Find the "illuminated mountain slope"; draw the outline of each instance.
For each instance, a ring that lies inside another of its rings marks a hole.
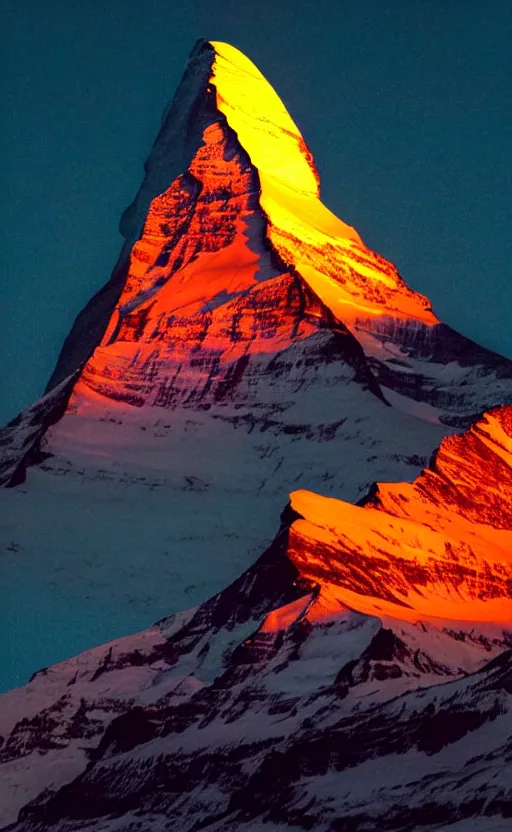
[[[252,62],[229,44],[212,42],[215,53],[211,81],[215,86],[218,107],[225,115],[258,171],[261,185],[260,203],[268,219],[268,238],[285,263],[292,265],[313,290],[331,310],[358,338],[380,383],[389,388],[389,399],[395,406],[410,410],[410,404],[401,397],[426,402],[448,412],[445,416],[448,423],[469,424],[467,417],[490,405],[510,402],[510,363],[473,343],[439,322],[428,300],[407,286],[393,265],[366,247],[355,230],[335,217],[320,201],[320,182],[311,153],[280,99]],[[483,375],[490,385],[484,402],[481,388]]]
[[[276,539],[260,559],[228,588],[197,608],[165,620],[148,631],[96,649],[35,675],[29,684],[0,698],[4,822],[14,822],[18,809],[26,803],[13,830],[159,830],[167,824],[186,832],[200,828],[210,830],[310,828],[319,832],[448,828],[458,822],[457,830],[498,829],[512,811],[512,796],[507,770],[512,717],[510,706],[512,648],[510,563],[512,558],[512,407],[492,411],[464,435],[444,440],[431,464],[413,484],[379,485],[361,507],[304,492],[293,493]]]
[[[444,439],[432,463],[413,484],[381,484],[361,508],[306,492],[295,492],[291,497],[291,507],[303,518],[292,524],[288,554],[303,578],[328,584],[328,596],[367,614],[386,614],[414,621],[418,616],[496,622],[512,626],[512,413],[510,407],[492,411],[463,435]]]
[[[382,314],[384,306],[391,313],[433,324],[438,323],[427,300],[407,287],[392,265],[368,250],[355,230],[338,219],[320,202],[320,182],[313,158],[299,131],[275,92],[250,60],[229,44],[212,42],[215,53],[211,77],[217,94],[217,105],[247,151],[259,174],[261,189],[260,204],[269,219],[268,237],[288,262],[293,262],[300,273],[329,306],[338,318],[352,320],[355,313]]]

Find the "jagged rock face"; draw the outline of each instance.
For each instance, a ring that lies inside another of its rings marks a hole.
[[[202,413],[213,406],[262,408],[272,417],[275,407],[293,400],[298,380],[279,372],[280,404],[275,395],[276,365],[290,364],[283,352],[302,342],[304,354],[318,354],[319,340],[324,342],[323,356],[335,355],[355,371],[354,380],[395,408],[433,423],[461,427],[486,407],[509,401],[512,395],[512,364],[452,332],[437,320],[428,301],[405,284],[394,266],[367,248],[356,231],[334,216],[320,201],[318,175],[309,149],[276,93],[252,63],[229,44],[198,42],[145,167],[146,173],[138,195],[120,222],[126,242],[110,281],[81,314],[61,353],[51,384],[79,372],[66,412],[75,416],[87,415],[88,435],[103,433],[100,422],[111,419],[111,404],[165,409],[188,408]],[[60,453],[82,444],[83,422],[68,419],[48,433],[45,452]],[[5,438],[11,459],[22,443],[11,432]],[[38,456],[25,453],[15,466],[17,483],[22,477],[23,462]],[[333,396],[321,383],[315,393],[322,398]],[[408,454],[420,458],[433,448],[426,449]],[[32,432],[37,443],[45,430]],[[13,484],[7,473],[3,482]]]
[[[510,552],[509,536],[512,525],[512,407],[502,407],[487,413],[465,433],[444,438],[431,463],[412,485],[381,484],[372,496],[371,505],[399,517],[428,518],[431,525],[446,528],[463,520],[472,526],[471,533],[474,540],[485,540],[485,535],[489,535],[488,550]]]
[[[265,241],[265,218],[258,204],[259,185],[257,173],[222,117],[204,130],[203,143],[183,176],[179,177],[166,192],[152,201],[142,236],[132,250],[131,263],[125,285],[102,342],[86,365],[69,406],[79,412],[79,400],[91,391],[112,399],[139,406],[206,408],[222,400],[258,402],[249,394],[258,388],[256,376],[280,352],[323,329],[325,343],[333,342],[333,318],[298,277],[286,271]],[[346,358],[364,369],[363,353],[344,327],[338,325],[338,340],[343,329],[347,344]],[[368,382],[379,389],[368,371]]]
[[[60,383],[55,388],[13,419],[6,428],[0,431],[0,484],[12,487],[21,483],[25,478],[26,468],[44,458],[39,449],[39,443],[50,426],[61,419],[66,410],[73,387],[77,379],[77,372]]]
[[[135,631],[161,616],[206,599],[246,569],[273,538],[276,508],[291,489],[303,487],[358,500],[376,478],[407,479],[415,475],[445,432],[445,428],[397,413],[387,404],[358,341],[291,264],[282,261],[270,236],[271,198],[287,211],[287,228],[310,228],[310,221],[339,242],[340,250],[367,252],[356,233],[322,207],[310,154],[278,98],[260,75],[267,122],[250,115],[239,120],[251,95],[233,101],[225,82],[230,74],[212,66],[220,57],[210,44],[198,45],[150,155],[141,189],[121,223],[126,242],[111,280],[82,313],[64,346],[54,378],[61,383],[3,433],[2,482],[20,487],[4,499],[6,523],[2,530],[4,603],[20,639],[32,646],[22,653],[9,642],[4,686],[23,682],[33,670],[125,632]],[[244,132],[260,134],[255,159],[245,147]],[[247,83],[247,71],[232,88],[238,95]],[[27,578],[20,584],[19,562],[23,562]],[[273,212],[272,228],[277,228],[277,207]],[[118,580],[121,557],[124,580]]]
[[[404,321],[385,314],[377,318],[358,318],[348,326],[363,347],[370,367],[390,403],[409,412],[415,412],[413,402],[419,402],[434,410],[441,422],[452,427],[468,427],[484,410],[496,405],[510,403],[510,361],[478,345],[441,323],[430,326],[421,321]]]
[[[228,721],[216,727],[226,738],[214,749],[204,746],[210,734],[207,718],[199,723],[198,740],[189,744],[182,738],[174,746],[167,735],[168,753],[162,752],[157,757],[142,753],[136,761],[130,738],[145,739],[148,746],[164,746],[165,733],[179,723],[180,709],[161,714],[134,709],[114,722],[97,759],[82,776],[54,795],[42,796],[40,802],[24,809],[14,830],[115,830],[159,830],[168,822],[186,831],[200,829],[217,830],[270,828],[275,829],[357,830],[433,829],[459,821],[461,829],[470,829],[473,818],[483,818],[482,829],[505,829],[510,813],[510,794],[503,764],[505,746],[503,740],[510,719],[509,698],[510,651],[487,670],[463,682],[453,682],[422,694],[412,693],[377,708],[366,704],[354,719],[341,714],[298,725],[293,716],[295,703],[257,715],[270,725],[271,737],[257,738],[248,726],[240,737]],[[336,701],[336,691],[330,688],[322,696],[325,710]],[[245,710],[248,702],[239,701],[239,714]]]
[[[492,411],[465,434],[444,439],[431,464],[413,484],[384,484],[378,486],[362,507],[354,506],[306,492],[292,493],[291,506],[302,517],[291,526],[289,556],[304,578],[328,584],[328,594],[339,603],[345,603],[363,612],[393,614],[410,620],[419,616],[508,623],[512,620],[512,407]]]
[[[64,347],[46,397],[18,417],[2,434],[1,482],[22,487],[5,497],[3,584],[9,588],[6,604],[20,634],[25,632],[41,662],[51,663],[90,644],[141,628],[150,620],[205,599],[233,580],[272,539],[276,506],[290,490],[307,489],[357,502],[375,480],[410,480],[418,473],[451,424],[458,427],[485,404],[504,401],[510,393],[510,363],[476,348],[438,323],[427,300],[408,288],[392,265],[369,250],[355,231],[329,212],[320,202],[318,174],[303,138],[274,91],[250,61],[225,44],[198,43],[147,162],[143,184],[120,224],[125,242],[111,280],[82,312]],[[9,685],[27,678],[18,650],[7,659]],[[93,621],[95,634],[67,641]],[[19,585],[19,560],[33,580]],[[67,609],[68,625],[62,629],[58,609]],[[122,585],[118,580],[120,550],[125,569]]]
[[[146,632],[97,649],[35,675],[25,689],[2,696],[3,780],[12,790],[4,802],[5,822],[12,821],[23,804],[15,830],[152,830],[169,824],[184,830],[274,828],[377,830],[428,829],[481,817],[490,830],[512,814],[506,743],[512,724],[511,590],[502,566],[510,565],[512,412],[511,407],[494,410],[466,434],[444,440],[430,467],[412,485],[377,486],[359,508],[305,492],[293,494],[275,541],[252,567],[225,590],[197,608],[165,620]],[[436,535],[447,541],[452,526],[472,520],[458,552],[451,546],[436,550]],[[487,483],[490,499],[482,498]]]
[[[16,627],[17,641],[7,643],[8,653],[2,668],[6,685],[21,684],[40,664],[51,664],[88,646],[143,627],[150,621],[207,598],[232,581],[268,545],[275,531],[276,507],[290,488],[303,487],[357,501],[376,478],[406,479],[415,474],[442,437],[443,429],[393,410],[372,392],[364,366],[359,369],[353,338],[342,331],[321,328],[270,358],[265,354],[252,357],[242,381],[235,375],[216,385],[216,400],[208,410],[194,409],[190,404],[167,411],[153,406],[136,407],[89,391],[80,399],[76,384],[72,402],[78,406],[47,431],[41,454],[21,485],[2,495],[4,509],[2,574],[7,614]],[[28,412],[13,432],[19,443],[34,429]],[[10,464],[10,482],[20,469],[15,454]],[[177,396],[176,389],[159,389],[159,395]],[[17,649],[18,639],[30,645],[28,652]],[[52,394],[37,409],[51,404]],[[195,379],[204,381],[200,367]],[[298,328],[310,326],[306,317]]]

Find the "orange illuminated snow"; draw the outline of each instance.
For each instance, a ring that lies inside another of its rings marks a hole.
[[[426,298],[408,288],[391,264],[366,248],[355,230],[340,220],[321,203],[319,196],[319,180],[312,156],[296,126],[275,91],[249,59],[228,43],[211,42],[216,52],[212,81],[217,91],[217,106],[225,115],[258,170],[261,184],[261,205],[269,220],[269,239],[286,263],[293,264],[315,292],[337,316],[346,323],[355,318],[382,314],[384,305],[388,314],[420,320],[430,324],[438,323]]]
[[[425,470],[413,484],[379,485],[375,498],[362,507],[303,491],[291,493],[291,507],[302,516],[290,528],[288,555],[303,576],[321,585],[322,616],[344,605],[364,613],[389,616],[409,620],[433,618],[500,623],[511,626],[512,612],[512,406],[490,412],[466,433],[443,440],[432,468]]]

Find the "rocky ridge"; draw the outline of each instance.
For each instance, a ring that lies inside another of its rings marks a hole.
[[[482,815],[490,819],[512,813],[512,796],[505,778],[507,735],[512,729],[510,709],[512,638],[511,540],[512,408],[496,409],[465,434],[444,440],[432,463],[413,484],[379,485],[359,507],[305,492],[293,493],[273,544],[247,572],[203,605],[165,620],[150,630],[91,651],[35,675],[26,688],[3,695],[2,763],[15,800],[28,802],[13,829],[157,829],[169,821],[186,830],[243,828],[268,821],[277,828],[376,829],[384,816],[387,829],[427,828]],[[385,790],[366,774],[400,758],[391,769]],[[488,482],[494,483],[486,501],[481,496]]]

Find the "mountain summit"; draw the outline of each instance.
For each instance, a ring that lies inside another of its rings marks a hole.
[[[278,96],[250,61],[231,46],[216,43],[197,46],[182,84],[188,88],[192,76],[198,83],[189,106],[194,108],[196,132],[201,125],[201,143],[191,142],[187,170],[175,179],[174,159],[169,159],[168,121],[175,125],[177,109],[183,105],[179,90],[146,166],[147,174],[135,201],[121,223],[127,236],[140,235],[130,252],[126,278],[101,340],[84,369],[76,391],[94,390],[117,400],[168,407],[199,400],[217,401],[235,377],[242,387],[254,355],[279,352],[324,325],[346,331],[346,320],[353,321],[355,308],[361,316],[393,313],[432,324],[436,322],[427,301],[407,288],[393,268],[366,249],[357,233],[337,218],[320,202],[318,178],[312,156]],[[61,360],[75,350],[73,334]],[[62,373],[58,370],[54,380],[60,381]]]
[[[139,407],[207,409],[234,401],[249,408],[261,405],[261,383],[277,360],[306,341],[330,356],[341,355],[359,382],[388,405],[432,423],[457,427],[467,426],[486,408],[510,401],[510,362],[476,345],[437,320],[427,299],[407,287],[393,265],[367,248],[355,230],[334,216],[320,201],[318,174],[310,151],[276,93],[249,59],[229,44],[199,41],[192,53],[179,88],[162,121],[161,128],[145,166],[145,176],[135,200],[122,216],[120,227],[126,241],[110,280],[80,313],[64,345],[47,390],[50,395],[20,432],[20,418],[2,440],[6,450],[0,464],[0,480],[8,485],[20,482],[48,425],[60,420],[63,411],[102,420],[109,405],[122,402]],[[52,436],[71,434],[74,448],[84,433],[79,419]],[[95,442],[101,442],[101,428],[95,425]]]
[[[122,250],[110,279],[77,316],[43,397],[0,431],[0,480],[3,485],[3,604],[12,634],[2,666],[4,688],[32,680],[3,698],[4,820],[20,829],[159,830],[170,823],[182,830],[279,829],[357,830],[422,828],[505,811],[501,738],[511,717],[506,698],[510,665],[510,544],[512,362],[473,343],[437,319],[428,300],[408,287],[394,266],[367,248],[356,231],[322,205],[314,159],[280,99],[254,65],[235,48],[223,43],[198,41],[149,155],[140,189],[121,219]],[[469,731],[478,749],[468,757],[459,742]],[[482,770],[489,776],[481,797],[473,800]],[[433,807],[423,827],[420,822],[424,801]],[[389,769],[389,760],[403,753],[403,765]]]

